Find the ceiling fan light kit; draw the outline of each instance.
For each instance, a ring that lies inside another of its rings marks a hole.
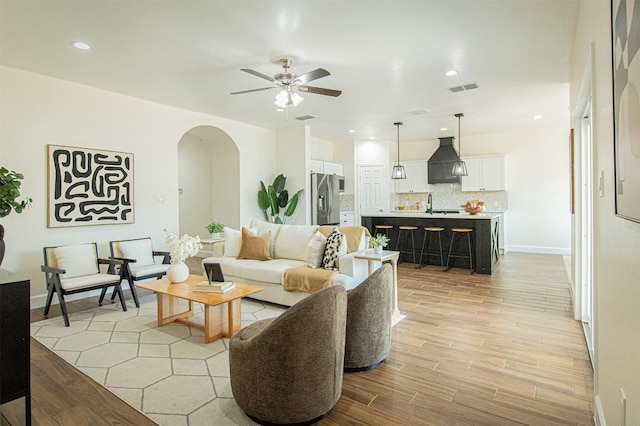
[[[400,165],[400,160],[399,162],[400,157],[399,142],[399,128],[404,123],[400,122],[395,122],[394,124],[397,128],[397,164],[393,167],[391,175],[391,179],[406,179],[406,172],[404,166]]]
[[[283,58],[278,61],[283,68],[284,72],[278,73],[272,77],[251,69],[241,69],[242,71],[271,82],[275,84],[274,86],[232,92],[233,95],[249,93],[274,89],[280,89],[278,93],[275,97],[275,104],[281,108],[285,108],[299,105],[304,99],[297,91],[336,97],[343,93],[339,90],[308,86],[305,84],[311,81],[331,75],[326,69],[319,68],[299,76],[288,71],[293,61],[288,58]]]
[[[452,176],[460,177],[463,176],[467,176],[467,170],[465,162],[460,158],[454,164],[452,170]],[[458,117],[458,128],[459,150],[459,156],[461,157],[462,152],[461,151],[461,144],[460,125],[460,121],[464,114],[462,113],[458,113],[453,116]]]

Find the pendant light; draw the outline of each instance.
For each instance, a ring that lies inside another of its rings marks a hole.
[[[399,143],[399,128],[404,123],[400,122],[395,122],[394,124],[397,128],[397,164],[393,168],[391,176],[392,179],[406,179],[406,174],[404,166],[400,165],[400,161],[399,160],[400,156]]]
[[[467,170],[465,162],[460,158],[454,164],[452,170],[452,176],[458,177],[463,176],[467,176]],[[458,128],[459,150],[459,157],[462,154],[461,149],[460,120],[464,115],[463,113],[458,113],[454,116],[458,118]]]

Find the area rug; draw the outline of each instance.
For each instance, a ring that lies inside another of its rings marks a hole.
[[[140,308],[128,307],[128,311],[122,312],[119,304],[111,304],[70,315],[70,327],[65,327],[62,317],[45,320],[31,324],[31,335],[66,361],[162,426],[235,425],[251,425],[255,424],[242,412],[233,399],[229,382],[228,339],[221,339],[205,345],[202,331],[180,323],[157,327],[155,294],[140,298]],[[261,319],[274,317],[285,311],[282,307],[243,298],[242,305],[242,327]],[[203,323],[202,305],[196,304],[196,314],[191,320]]]

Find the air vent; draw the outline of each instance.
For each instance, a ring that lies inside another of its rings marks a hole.
[[[304,116],[295,117],[296,120],[303,121],[312,119],[316,118],[315,116],[311,115],[302,115]]]
[[[420,110],[416,110],[409,112],[409,114],[415,116],[429,114],[429,111],[425,109],[418,109]]]
[[[477,83],[468,83],[470,84],[466,84],[459,86],[450,87],[449,90],[453,93],[454,93],[471,90],[476,89],[479,87]]]

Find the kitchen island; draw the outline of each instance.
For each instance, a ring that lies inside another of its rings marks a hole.
[[[450,247],[452,234],[451,228],[473,228],[473,242],[475,249],[474,265],[476,273],[489,275],[497,268],[499,260],[499,214],[481,213],[473,216],[467,213],[426,213],[414,211],[398,212],[362,215],[361,219],[362,225],[368,228],[371,234],[375,236],[375,225],[391,225],[395,228],[388,234],[391,239],[390,249],[395,250],[397,238],[398,226],[417,226],[419,230],[415,231],[416,259],[420,255],[425,227],[430,226],[439,226],[445,229],[442,233],[442,241],[445,263]],[[468,254],[467,238],[457,238],[451,253],[458,256]],[[450,266],[458,268],[469,268],[468,260],[452,256]],[[409,262],[413,261],[412,256],[404,256],[401,260]],[[429,264],[434,264],[434,259],[430,258]],[[432,239],[431,252],[435,246]]]

